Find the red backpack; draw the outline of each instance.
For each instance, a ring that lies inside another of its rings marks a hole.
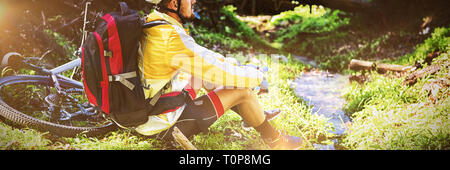
[[[138,69],[138,53],[139,43],[143,30],[143,22],[136,11],[129,9],[125,2],[120,3],[121,12],[112,12],[105,15],[97,26],[95,32],[90,32],[82,49],[82,73],[85,92],[90,103],[106,114],[117,124],[124,127],[134,127],[140,124],[147,122],[149,114],[153,107],[157,99],[155,99],[152,106],[145,98]],[[147,23],[145,28],[168,23],[159,21],[151,23]]]

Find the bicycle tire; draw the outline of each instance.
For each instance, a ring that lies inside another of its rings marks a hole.
[[[89,136],[98,136],[103,135],[111,131],[118,129],[118,126],[112,123],[98,127],[79,127],[73,126],[63,125],[42,120],[33,117],[19,111],[9,106],[0,95],[0,116],[17,124],[28,127],[44,132],[48,132],[55,135],[67,137],[73,137],[79,134],[83,133]],[[20,83],[41,84],[49,86],[53,85],[51,78],[47,76],[29,75],[22,75],[18,76],[11,76],[5,77],[0,79],[0,92],[5,87],[11,85]],[[82,89],[83,87],[62,79],[58,79],[61,87],[73,87]]]

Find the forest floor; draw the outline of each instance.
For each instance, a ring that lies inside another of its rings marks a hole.
[[[299,136],[305,139],[304,149],[450,149],[449,97],[449,61],[448,56],[450,47],[449,28],[441,28],[429,31],[428,36],[415,36],[390,31],[379,34],[367,34],[371,31],[354,32],[346,27],[341,27],[329,33],[289,35],[279,31],[285,29],[295,32],[295,27],[288,22],[284,27],[269,26],[272,16],[243,17],[237,16],[240,20],[246,22],[254,32],[271,46],[280,49],[280,62],[275,62],[267,55],[252,52],[252,56],[268,67],[269,93],[257,96],[265,110],[280,109],[282,114],[269,123],[290,135]],[[118,130],[101,137],[89,137],[82,135],[75,137],[60,137],[26,128],[15,128],[0,122],[0,149],[25,149],[122,150],[143,150],[182,149],[175,143],[169,143],[139,135],[129,130]],[[208,133],[196,135],[190,139],[197,148],[208,150],[221,150],[268,149],[254,129],[250,128],[242,128],[242,117],[229,110],[216,123],[211,126]],[[353,58],[374,60],[408,66],[422,66],[400,77],[393,74],[368,73],[366,83],[349,82],[346,75],[363,73],[347,70],[348,62]],[[199,28],[193,35],[198,43],[214,50],[227,51],[223,46],[232,46],[235,51],[253,48],[241,39]],[[438,72],[424,74],[412,84],[405,84],[406,77],[427,68],[431,65],[438,65]],[[427,55],[436,51],[440,54],[427,63],[425,59]],[[279,36],[287,37],[281,40]],[[334,98],[330,102],[327,98]],[[362,36],[366,39],[357,39]],[[342,20],[343,25],[348,24]],[[331,18],[336,15],[332,13]]]
[[[399,36],[402,32],[386,32],[378,38],[366,42],[370,46],[370,50],[366,50],[366,45],[358,45],[359,49],[354,47],[352,43],[341,44],[337,51],[332,52],[340,59],[344,59],[348,57],[361,59],[360,54],[354,55],[354,53],[367,54],[363,59],[380,63],[390,63],[408,66],[413,69],[400,74],[391,72],[384,74],[355,72],[341,65],[337,71],[342,73],[328,73],[328,65],[321,65],[321,61],[329,62],[334,56],[329,57],[328,61],[309,56],[299,56],[293,57],[307,65],[301,74],[297,75],[295,80],[292,84],[296,95],[312,106],[312,114],[322,114],[335,126],[331,133],[344,136],[338,141],[333,139],[334,145],[316,145],[315,149],[442,149],[446,150],[450,149],[450,123],[448,115],[450,106],[448,101],[450,76],[448,72],[449,64],[450,35],[449,28],[437,28],[426,32],[417,33],[416,38],[411,34],[407,36]],[[240,18],[266,40],[273,42],[274,36],[279,28],[270,25],[271,16],[247,16]],[[356,75],[364,77],[364,82],[349,81],[349,75]],[[342,50],[349,50],[344,58],[340,57]],[[393,46],[393,42],[400,43]]]

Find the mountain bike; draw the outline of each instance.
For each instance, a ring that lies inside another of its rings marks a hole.
[[[83,83],[60,74],[81,65],[81,61],[80,57],[74,60],[53,69],[47,69],[34,64],[43,58],[41,57],[29,57],[25,58],[19,53],[12,52],[5,55],[2,61],[2,66],[13,66],[17,68],[24,68],[34,71],[36,75],[17,75],[4,77],[0,79],[0,116],[12,122],[17,125],[29,127],[41,131],[47,131],[53,134],[61,136],[76,136],[77,134],[84,133],[89,136],[101,135],[111,131],[117,129],[117,125],[103,117],[103,113],[99,112],[94,106],[90,104],[85,96],[83,88]]]
[[[1,64],[2,68],[9,66],[20,69],[22,68],[34,71],[35,75],[21,75],[4,77],[0,79],[0,116],[16,124],[33,128],[42,131],[47,131],[53,134],[64,136],[74,136],[77,134],[84,133],[89,136],[101,135],[118,128],[118,126],[104,117],[104,114],[89,103],[83,89],[83,83],[79,80],[71,79],[75,73],[75,69],[81,65],[81,47],[74,55],[78,58],[52,69],[47,69],[35,63],[42,63],[46,53],[39,57],[24,57],[20,54],[16,52],[7,53],[3,58]],[[151,22],[143,23],[142,28],[147,28],[162,24],[162,22]],[[73,70],[70,78],[61,74]]]

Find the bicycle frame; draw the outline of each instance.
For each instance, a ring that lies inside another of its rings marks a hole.
[[[78,58],[74,60],[57,67],[49,70],[50,69],[43,68],[27,62],[29,60],[22,58],[22,57],[19,53],[15,53],[11,55],[5,55],[4,58],[5,61],[3,61],[2,65],[8,65],[9,58],[12,56],[18,56],[19,63],[16,63],[24,66],[29,69],[33,70],[39,73],[39,74],[51,76],[55,84],[55,86],[58,86],[59,82],[58,84],[57,78],[63,79],[71,82],[77,85],[82,86],[84,84],[80,82],[67,77],[60,74],[61,73],[72,69],[81,65],[81,58]]]
[[[61,73],[69,70],[79,66],[81,65],[81,58],[78,58],[74,60],[64,64],[53,69],[47,71],[51,75],[56,75],[56,77],[64,79],[72,82],[77,84],[78,85],[83,86],[83,83],[74,80],[64,76],[59,73]]]

